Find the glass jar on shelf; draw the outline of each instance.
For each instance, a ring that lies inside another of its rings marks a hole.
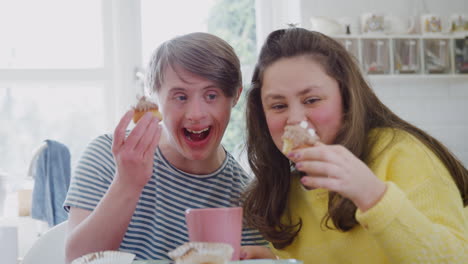
[[[455,72],[457,73],[464,74],[468,73],[468,36],[464,38],[458,38],[454,39],[454,52]]]
[[[369,74],[386,74],[390,73],[390,60],[389,39],[385,38],[366,38],[362,39],[362,43],[361,50],[363,62],[364,71]]]
[[[420,63],[420,50],[419,39],[415,38],[398,38],[393,40],[393,46],[394,54],[393,52],[394,69],[393,69],[395,73],[404,74],[420,73],[421,68]]]
[[[430,74],[446,74],[451,72],[450,47],[449,43],[450,39],[442,38],[429,38],[423,40],[424,66],[424,72]]]
[[[357,38],[343,37],[337,37],[336,40],[343,45],[344,48],[358,61],[360,60],[359,55],[359,42]]]

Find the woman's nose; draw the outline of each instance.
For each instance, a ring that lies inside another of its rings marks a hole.
[[[287,124],[290,125],[298,124],[299,123],[304,120],[307,120],[306,112],[303,106],[297,106],[291,105],[289,109],[288,116]]]

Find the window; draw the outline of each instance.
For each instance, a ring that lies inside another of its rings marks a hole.
[[[69,147],[74,161],[75,162],[87,143],[98,134],[104,132],[105,116],[100,114],[104,112],[102,103],[105,97],[104,87],[98,85],[74,84],[67,83],[47,84],[36,83],[32,84],[17,84],[13,83],[0,85],[0,108],[0,119],[2,124],[0,128],[0,146],[1,154],[0,167],[10,175],[24,176],[29,164],[34,149],[38,147],[44,139],[53,139],[63,143]]]
[[[195,1],[179,0],[166,1],[158,0],[141,0],[141,16],[142,38],[142,52],[143,62],[146,63],[154,50],[158,46],[165,41],[176,36],[198,31],[203,32],[207,32],[207,21],[210,9],[212,8],[216,0],[199,0]]]
[[[0,33],[2,37],[0,44],[0,68],[7,69],[55,69],[97,68],[103,66],[101,8],[101,2],[92,0],[76,1],[46,0],[36,1],[17,0],[0,1]]]
[[[244,71],[249,74],[255,57],[255,0],[230,1],[226,0],[176,0],[172,1],[150,0],[131,1],[123,0],[90,0],[74,1],[52,0],[5,0],[0,2],[0,85],[0,153],[3,157],[0,161],[0,173],[19,178],[25,177],[34,150],[46,139],[53,139],[61,142],[69,147],[72,155],[72,169],[90,140],[100,134],[111,132],[124,112],[134,100],[141,84],[134,76],[136,68],[145,66],[151,53],[160,43],[177,35],[198,31],[211,32],[228,41],[240,56]],[[243,135],[243,107],[242,100],[232,113],[232,120],[222,142],[232,152]],[[248,76],[244,74],[244,84],[249,82]]]
[[[0,156],[0,171],[8,176],[18,179],[25,177],[34,150],[46,139],[52,139],[62,142],[70,148],[73,165],[77,160],[88,142],[98,134],[106,132],[108,115],[107,111],[108,101],[106,94],[109,76],[105,67],[102,7],[102,2],[93,0],[73,1],[51,0],[9,0],[0,2],[0,34],[3,38],[0,42],[0,132]]]

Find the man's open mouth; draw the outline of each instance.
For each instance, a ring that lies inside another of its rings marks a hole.
[[[187,139],[194,142],[201,141],[207,138],[210,132],[211,128],[212,127],[208,127],[200,130],[193,130],[186,128],[184,128],[184,134]]]

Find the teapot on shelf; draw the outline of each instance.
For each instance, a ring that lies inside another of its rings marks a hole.
[[[311,26],[311,30],[320,32],[327,35],[335,35],[344,34],[345,32],[345,27],[337,21],[331,18],[319,16],[313,16],[310,18]]]
[[[392,15],[386,15],[384,18],[384,26],[385,30],[384,30],[386,34],[406,34],[415,33],[416,29],[416,19],[412,18],[408,18]]]

